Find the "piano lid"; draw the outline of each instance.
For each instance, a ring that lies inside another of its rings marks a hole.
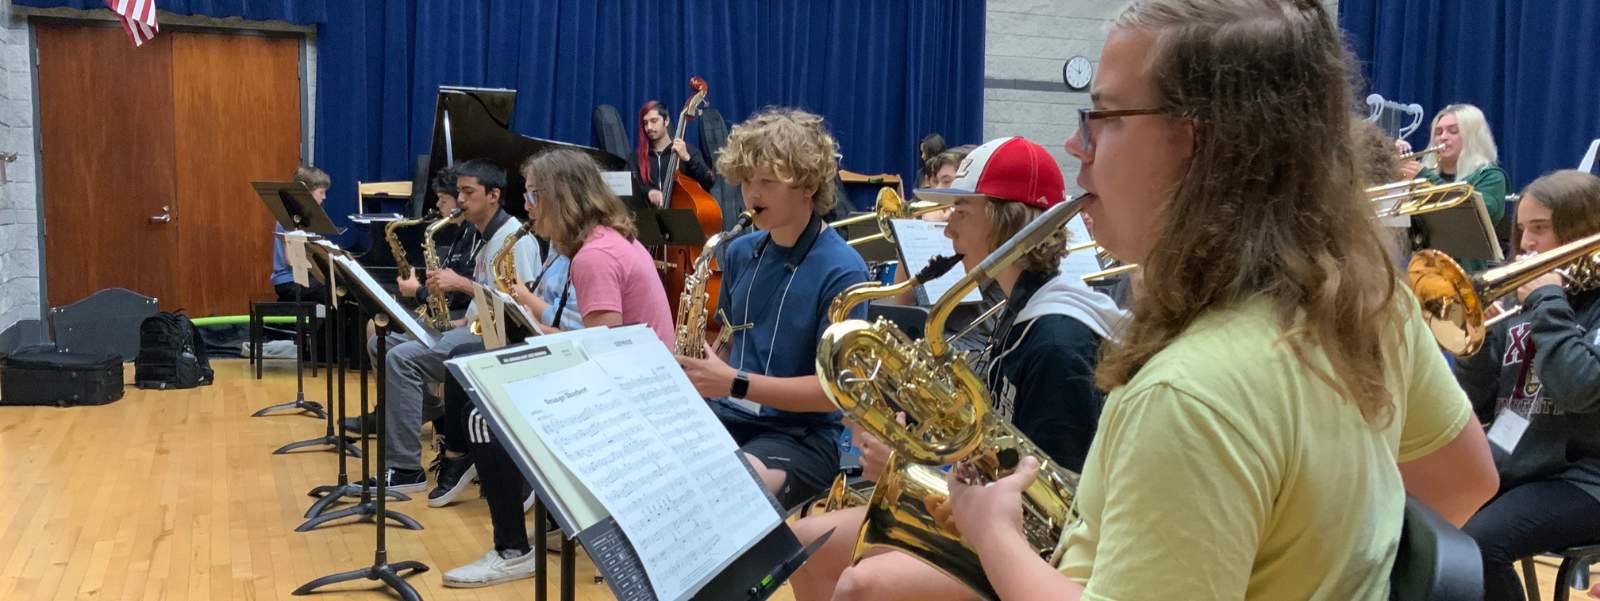
[[[471,159],[487,159],[499,165],[507,172],[507,186],[502,195],[502,207],[517,217],[525,217],[521,200],[524,184],[520,171],[521,164],[527,157],[552,148],[568,148],[580,151],[593,157],[603,171],[624,171],[627,163],[623,158],[596,148],[526,136],[510,130],[516,92],[512,90],[450,86],[441,86],[438,92],[426,182],[431,182],[433,177],[450,162],[459,162]],[[437,201],[430,184],[424,194],[424,207],[432,207]]]

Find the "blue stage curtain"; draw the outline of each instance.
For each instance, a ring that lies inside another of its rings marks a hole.
[[[1494,132],[1502,166],[1508,170],[1514,192],[1546,171],[1575,167],[1590,141],[1600,136],[1600,112],[1594,109],[1600,94],[1600,37],[1600,2],[1586,0],[1340,0],[1340,21],[1360,62],[1369,89],[1397,101],[1419,103],[1426,108],[1429,123],[1438,110],[1450,103],[1463,102],[1482,107]],[[1428,137],[1419,133],[1410,138],[1414,146],[1424,146]]]
[[[355,181],[411,180],[415,155],[428,153],[437,87],[447,85],[512,88],[519,91],[512,130],[528,135],[589,145],[592,109],[599,104],[616,105],[630,129],[638,107],[655,98],[676,110],[687,99],[689,77],[697,75],[709,82],[709,100],[732,125],[765,106],[795,106],[823,115],[838,140],[844,167],[858,172],[915,174],[917,141],[928,132],[941,132],[951,144],[981,143],[985,2],[964,0],[535,0],[157,0],[160,9],[183,14],[281,20],[318,26],[315,157],[335,182],[326,204],[340,226],[355,208]],[[15,0],[19,4],[42,7],[104,8],[100,0]]]
[[[519,93],[512,129],[526,135],[589,144],[591,112],[598,103],[616,105],[630,129],[638,107],[654,98],[675,109],[687,98],[689,77],[699,75],[709,83],[709,100],[732,125],[765,106],[796,106],[824,115],[840,143],[843,167],[862,172],[915,173],[915,144],[926,132],[941,131],[952,144],[981,142],[985,3],[959,0],[781,0],[758,2],[731,0],[582,0],[421,2],[413,0],[352,0],[327,3],[328,17],[318,41],[317,161],[340,185],[329,195],[336,214],[353,205],[352,180],[410,179],[415,155],[427,153],[437,86],[456,85],[513,88]]]

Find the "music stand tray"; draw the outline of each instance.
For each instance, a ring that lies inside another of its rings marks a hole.
[[[300,230],[325,236],[332,236],[342,234],[343,230],[335,226],[329,216],[315,200],[310,191],[300,184],[291,182],[251,182],[251,186],[266,205],[280,226],[289,231]]]

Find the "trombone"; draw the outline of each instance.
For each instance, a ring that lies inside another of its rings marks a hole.
[[[1139,264],[1121,264],[1081,276],[1081,280],[1087,284],[1101,282],[1132,271],[1138,268]],[[1092,241],[1069,245],[1067,249],[1068,254],[1094,249],[1098,260],[1103,261],[1112,258],[1108,250]]]
[[[1491,320],[1484,319],[1488,302],[1511,293],[1524,284],[1548,272],[1557,271],[1567,279],[1564,286],[1569,293],[1591,288],[1600,283],[1600,232],[1565,244],[1545,252],[1470,276],[1452,259],[1442,252],[1430,249],[1417,251],[1407,267],[1408,281],[1423,310],[1424,319],[1441,347],[1459,357],[1471,356],[1481,349],[1488,327],[1515,312],[1510,310]]]
[[[853,247],[879,240],[894,242],[893,231],[889,221],[896,219],[907,219],[944,209],[946,205],[930,202],[921,202],[905,203],[893,187],[885,186],[878,194],[874,211],[841,219],[827,224],[832,228],[841,228],[856,224],[875,220],[879,227],[879,233],[848,240],[847,244]]]
[[[1434,185],[1423,179],[1414,179],[1373,187],[1366,190],[1376,208],[1377,217],[1384,218],[1420,215],[1449,209],[1463,204],[1475,194],[1473,186],[1465,181]]]

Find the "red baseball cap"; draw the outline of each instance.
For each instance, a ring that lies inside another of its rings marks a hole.
[[[986,197],[1000,200],[1018,202],[1043,210],[1062,202],[1065,198],[1064,178],[1053,157],[1041,146],[1022,137],[1005,137],[987,142],[967,155],[958,168],[955,179],[950,188],[914,190],[915,197],[947,204],[959,198]]]

